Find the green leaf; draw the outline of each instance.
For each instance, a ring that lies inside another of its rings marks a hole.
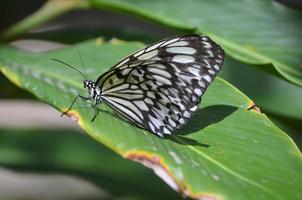
[[[92,182],[110,194],[110,196],[117,197],[127,195],[131,195],[142,196],[142,199],[180,199],[175,193],[158,178],[153,176],[151,171],[146,169],[140,165],[121,158],[108,149],[81,133],[68,130],[36,130],[24,129],[20,130],[0,129],[0,165],[8,168],[21,171],[28,171],[42,173],[70,174],[82,177]],[[137,184],[142,182],[145,184]]]
[[[21,34],[30,29],[48,21],[55,17],[60,15],[73,9],[81,9],[92,8],[107,9],[131,13],[174,28],[191,32],[203,33],[209,36],[223,46],[223,47],[229,55],[241,61],[252,64],[262,70],[281,77],[297,85],[302,86],[301,60],[302,54],[302,28],[301,24],[302,16],[301,12],[296,11],[270,0],[256,1],[241,1],[237,0],[231,1],[198,1],[190,0],[185,3],[180,0],[156,1],[118,0],[64,0],[60,1],[49,1],[38,11],[10,28],[0,35],[1,39],[11,39]]]
[[[258,112],[257,107],[253,107],[253,102],[238,90],[218,77],[210,86],[203,98],[201,108],[184,129],[173,135],[164,139],[158,137],[144,130],[135,127],[119,118],[104,104],[99,106],[102,111],[93,124],[90,120],[93,115],[93,110],[88,108],[90,103],[78,100],[73,111],[69,113],[90,136],[107,146],[125,158],[137,161],[152,169],[173,188],[184,195],[194,198],[241,199],[254,199],[255,193],[265,199],[297,199],[301,196],[302,176],[300,172],[302,168],[301,154],[291,139],[283,132],[271,123],[265,115]],[[68,107],[77,94],[86,94],[82,87],[82,77],[75,71],[51,60],[51,58],[60,59],[75,66],[79,66],[80,60],[75,47],[38,54],[23,52],[3,45],[0,49],[0,64],[1,70],[11,81],[35,94],[40,99],[63,111]],[[132,42],[126,43],[120,42],[100,44],[100,40],[83,43],[79,45],[87,69],[88,77],[94,80],[111,66],[130,53],[142,47],[141,43]]]
[[[282,5],[270,0],[256,1],[220,1],[216,0],[212,1],[197,1],[191,0],[184,2],[180,0],[176,0],[160,1],[161,0],[149,1],[125,0],[121,1],[117,0],[113,1],[109,0],[91,0],[93,7],[104,8],[129,12],[163,24],[168,26],[182,29],[193,30],[197,32],[206,34],[223,46],[227,54],[241,61],[256,65],[260,69],[275,75],[277,74],[287,80],[302,87],[301,56],[302,58],[302,28],[301,24],[302,16],[301,12],[295,11]],[[258,66],[261,64],[273,64],[269,65]]]
[[[302,88],[292,84],[288,82],[270,75],[262,71],[254,70],[248,65],[237,61],[228,57],[226,57],[223,70],[220,74],[224,79],[228,81],[234,85],[242,91],[247,94],[254,100],[261,110],[283,116],[295,119],[302,121],[302,113],[296,110],[302,110],[302,106],[301,102],[302,96]]]
[[[297,86],[259,70],[254,70],[246,64],[237,61],[227,56],[223,68],[219,75],[231,83],[250,97],[251,97],[258,107],[268,115],[278,127],[283,129],[288,134],[292,137],[301,150],[302,140],[302,136],[301,132],[302,128],[302,113],[297,111],[302,109],[301,98],[302,100],[302,88]]]

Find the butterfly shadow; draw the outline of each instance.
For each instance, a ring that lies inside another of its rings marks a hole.
[[[198,141],[191,138],[185,136],[199,131],[200,131],[208,126],[213,124],[218,123],[228,116],[230,115],[238,109],[237,107],[226,105],[212,105],[214,106],[209,106],[202,109],[199,109],[192,117],[185,126],[171,135],[166,135],[164,138],[172,141],[179,144],[184,145],[198,146],[206,148],[210,147],[210,145],[209,144],[201,143]],[[120,117],[115,113],[110,112],[110,111],[98,108],[92,108],[98,110],[98,112],[105,113],[109,115],[118,119],[120,119]]]
[[[237,107],[225,105],[212,105],[214,106],[209,106],[198,110],[183,128],[179,130],[173,135],[166,137],[168,139],[179,144],[206,147],[210,147],[210,145],[201,143],[191,138],[185,136],[199,131],[213,124],[218,123],[230,115],[238,109]]]

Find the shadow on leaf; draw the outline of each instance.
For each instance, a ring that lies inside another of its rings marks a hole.
[[[198,111],[189,121],[184,127],[175,133],[176,134],[171,136],[165,137],[179,144],[197,146],[205,147],[209,147],[209,145],[207,144],[203,144],[193,139],[184,136],[192,133],[197,132],[212,124],[218,123],[228,116],[232,114],[237,108],[237,107],[225,105],[213,105],[215,106],[211,106],[198,110]]]
[[[198,110],[183,128],[179,130],[175,133],[171,135],[166,135],[164,139],[172,140],[174,142],[184,145],[188,145],[206,147],[206,148],[211,146],[210,145],[201,143],[191,138],[184,136],[196,132],[197,132],[212,124],[218,123],[228,116],[232,114],[238,108],[233,106],[223,105],[212,105],[214,106],[209,106]],[[109,111],[98,108],[95,108],[100,112],[108,114],[115,118],[122,119],[115,113],[109,112]],[[136,124],[130,123],[134,125]]]

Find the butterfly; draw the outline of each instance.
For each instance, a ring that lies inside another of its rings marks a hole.
[[[161,137],[166,134],[170,134],[183,127],[198,109],[201,101],[201,97],[205,92],[207,88],[221,69],[224,61],[224,50],[207,36],[194,34],[192,35],[179,36],[165,39],[150,45],[132,54],[115,65],[102,75],[95,81],[85,79],[82,86],[88,90],[89,97],[78,95],[72,103],[69,109],[62,114],[66,114],[72,107],[78,97],[91,101],[94,108],[101,103],[104,103],[111,107],[116,114],[127,121],[139,127],[147,130]],[[95,109],[95,113],[92,122],[98,114],[98,109]],[[67,64],[70,67],[78,71],[85,77],[85,75],[73,67]]]

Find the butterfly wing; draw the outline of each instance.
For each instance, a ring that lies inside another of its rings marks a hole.
[[[146,129],[160,136],[171,133],[185,124],[197,110],[199,106],[201,96],[220,70],[223,63],[224,53],[221,47],[205,36],[197,35],[189,35],[167,39],[151,45],[133,54],[119,63],[99,78],[96,83],[101,87],[102,99],[120,115],[132,123],[138,126]]]

